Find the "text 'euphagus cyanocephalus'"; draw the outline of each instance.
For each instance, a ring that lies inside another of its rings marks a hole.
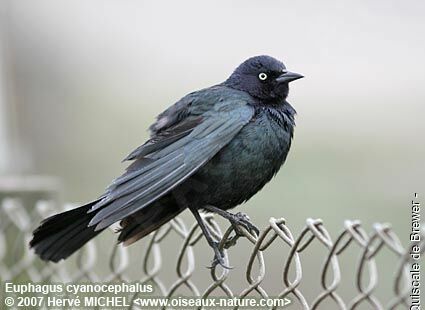
[[[150,127],[151,138],[124,159],[132,162],[123,175],[115,179],[102,195],[96,200],[80,207],[45,219],[35,231],[30,245],[42,259],[56,262],[69,256],[110,225],[119,221],[121,228],[118,240],[127,244],[133,243],[166,223],[187,208],[193,213],[215,254],[213,265],[220,264],[224,266],[223,254],[199,214],[199,209],[221,214],[234,225],[242,225],[248,229],[256,229],[243,213],[232,214],[226,211],[246,201],[256,193],[275,175],[286,159],[293,135],[295,110],[286,100],[289,90],[288,83],[303,77],[299,74],[289,72],[283,63],[269,56],[257,56],[244,61],[226,81],[215,86],[188,94],[158,116],[156,122]]]

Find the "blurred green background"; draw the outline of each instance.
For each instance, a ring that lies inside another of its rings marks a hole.
[[[289,100],[298,112],[295,139],[285,166],[268,186],[238,210],[245,212],[261,227],[266,226],[269,217],[285,217],[295,231],[300,231],[308,217],[323,219],[329,231],[335,234],[341,230],[345,219],[360,219],[368,229],[374,222],[389,222],[405,244],[410,226],[410,204],[414,191],[423,196],[425,168],[424,118],[425,108],[425,36],[424,1],[252,1],[111,1],[3,0],[1,4],[0,31],[0,171],[3,175],[51,175],[62,180],[64,200],[79,203],[95,198],[126,166],[119,161],[148,138],[147,128],[157,114],[189,92],[223,81],[238,64],[250,56],[268,54],[284,61],[289,69],[304,74],[306,78],[292,84]]]

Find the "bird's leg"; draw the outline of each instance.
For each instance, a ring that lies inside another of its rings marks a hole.
[[[182,204],[188,206],[195,218],[203,234],[209,245],[214,251],[214,258],[212,262],[211,268],[213,268],[219,264],[226,269],[231,269],[231,267],[227,266],[224,259],[224,255],[223,251],[219,247],[219,242],[214,240],[210,231],[201,217],[197,208],[189,206],[188,205],[185,199],[182,194],[174,190],[173,194],[178,204]]]
[[[190,209],[198,223],[198,224],[202,231],[207,241],[210,246],[214,251],[214,259],[213,259],[211,268],[215,268],[214,267],[219,264],[219,265],[226,269],[231,269],[231,267],[230,267],[225,264],[223,251],[219,249],[219,242],[215,241],[212,236],[211,233],[205,224],[199,213],[198,209],[196,208],[190,208]]]
[[[249,231],[254,231],[258,236],[259,234],[259,229],[252,223],[247,215],[241,212],[234,214],[216,207],[211,205],[206,205],[202,207],[208,211],[213,212],[217,214],[230,221],[230,222],[234,228],[237,235],[243,235],[240,230],[239,225],[245,228]],[[228,242],[230,241],[232,240],[228,240]]]

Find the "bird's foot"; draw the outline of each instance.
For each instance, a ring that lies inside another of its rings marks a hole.
[[[225,258],[225,256],[222,250],[220,250],[218,242],[213,242],[211,245],[214,251],[214,258],[210,267],[207,268],[212,269],[213,269],[218,265],[219,265],[223,268],[228,270],[234,268],[232,267],[227,265],[224,258]]]
[[[237,241],[239,238],[244,236],[239,231],[235,231],[235,235],[234,236],[230,236],[224,243],[223,248],[228,249],[231,247],[236,245]]]
[[[230,217],[229,220],[234,228],[237,235],[243,235],[243,234],[240,230],[240,226],[244,227],[246,230],[255,232],[257,236],[258,236],[260,232],[258,228],[251,222],[249,217],[246,213],[239,212]]]

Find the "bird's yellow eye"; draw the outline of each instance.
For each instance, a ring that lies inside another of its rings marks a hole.
[[[267,74],[262,72],[263,73],[261,73],[258,75],[259,79],[263,81],[267,79]]]

